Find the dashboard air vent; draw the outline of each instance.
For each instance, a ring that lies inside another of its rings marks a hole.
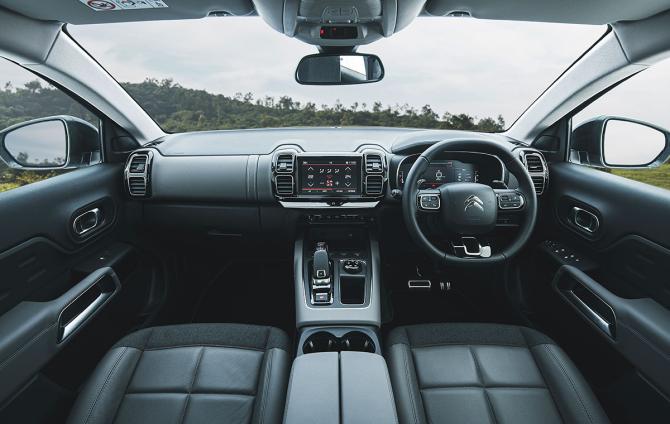
[[[383,160],[381,155],[375,154],[367,154],[365,157],[365,161],[366,173],[383,173]]]
[[[276,161],[276,173],[293,173],[294,169],[294,156],[291,154],[278,154]]]
[[[150,194],[150,171],[153,154],[151,151],[142,151],[131,154],[126,166],[125,173],[126,184],[130,195],[134,197],[148,197]]]
[[[529,173],[533,182],[537,196],[542,194],[546,185],[547,179],[547,168],[544,160],[540,153],[532,152],[524,152],[523,157],[523,162]]]
[[[383,191],[383,176],[379,175],[380,176],[374,175],[376,176],[366,176],[366,195],[381,195]]]
[[[289,175],[278,175],[276,178],[276,193],[281,196],[288,196],[293,195],[294,191],[294,181],[293,176]]]
[[[134,196],[145,196],[147,187],[146,181],[144,177],[128,177],[128,185],[130,194]]]

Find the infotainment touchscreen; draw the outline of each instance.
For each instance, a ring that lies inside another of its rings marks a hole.
[[[348,157],[303,157],[298,159],[300,166],[299,170],[300,190],[300,194],[307,195],[357,195],[361,193],[361,159]]]

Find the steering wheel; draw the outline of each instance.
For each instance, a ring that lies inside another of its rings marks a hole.
[[[518,253],[530,238],[536,221],[537,201],[533,183],[525,167],[505,145],[490,141],[473,139],[448,139],[436,143],[421,154],[413,165],[405,180],[402,198],[403,216],[412,239],[433,258],[447,265],[464,266],[487,265],[501,263]],[[458,151],[478,152],[497,156],[520,183],[518,189],[495,189],[485,184],[461,182],[447,183],[435,189],[419,189],[420,179],[431,163],[442,153]],[[499,210],[523,215],[515,240],[501,251],[493,253],[490,246],[482,246],[477,238],[495,230]],[[451,242],[453,252],[443,251],[430,241],[421,229],[417,218],[417,214],[434,214],[450,233],[456,234],[460,240]]]

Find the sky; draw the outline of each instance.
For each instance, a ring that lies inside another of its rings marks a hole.
[[[605,27],[494,21],[451,18],[418,18],[407,28],[391,37],[359,48],[360,52],[375,53],[382,59],[386,72],[384,80],[375,84],[334,87],[302,86],[294,81],[295,68],[301,57],[316,52],[316,47],[285,36],[273,30],[259,18],[208,18],[200,20],[69,26],[70,33],[120,81],[140,82],[147,77],[172,79],[183,86],[229,95],[251,92],[257,97],[288,95],[298,100],[331,105],[339,99],[344,105],[367,103],[369,108],[375,100],[387,105],[408,104],[418,109],[429,103],[437,113],[466,113],[479,117],[502,115],[509,124],[566,68],[604,33]]]

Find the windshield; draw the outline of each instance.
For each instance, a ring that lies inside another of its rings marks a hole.
[[[175,132],[199,130],[302,126],[384,126],[457,129],[493,132],[504,130],[583,52],[605,31],[605,27],[449,18],[420,18],[395,36],[358,48],[359,52],[376,54],[383,60],[386,74],[381,82],[362,85],[340,86],[301,86],[294,79],[295,68],[302,56],[317,53],[315,47],[275,32],[259,18],[208,18],[199,20],[142,22],[67,27],[73,37],[112,74],[165,131]]]

